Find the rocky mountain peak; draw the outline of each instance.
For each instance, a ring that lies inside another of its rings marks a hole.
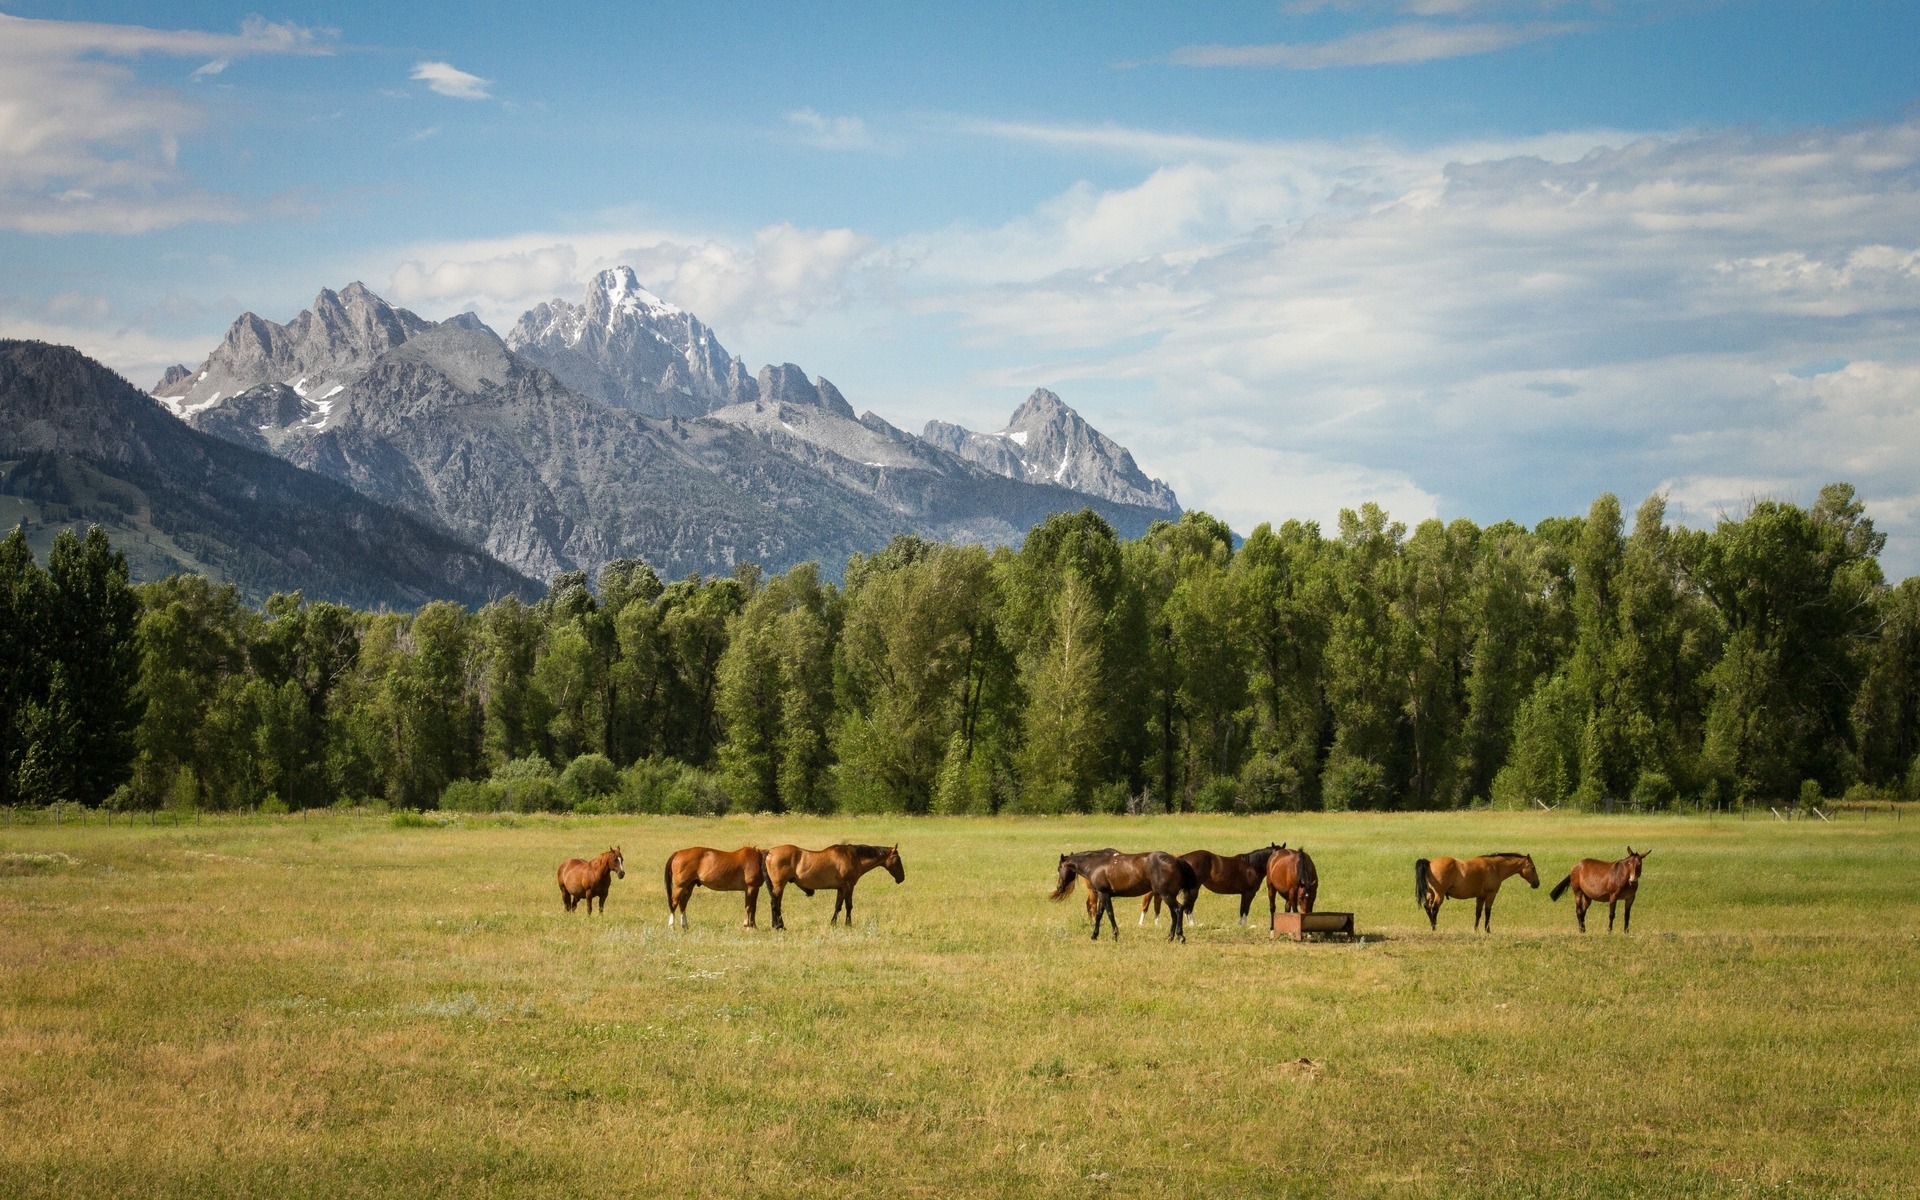
[[[647,290],[630,267],[620,266],[601,271],[589,281],[579,305],[558,298],[535,306],[523,315],[506,337],[506,346],[554,374],[572,390],[604,402],[655,416],[696,416],[754,397],[746,392],[754,383],[701,321]]]
[[[758,398],[768,403],[796,405],[821,409],[849,420],[856,420],[852,407],[834,385],[821,376],[809,381],[803,369],[792,363],[764,366],[757,377]]]
[[[1003,429],[986,435],[944,422],[929,422],[922,436],[926,440],[998,474],[1031,482],[1049,483],[1089,495],[1177,514],[1181,509],[1170,487],[1139,470],[1129,451],[1090,425],[1055,393],[1039,387],[1014,412]]]
[[[322,288],[312,304],[284,326],[247,311],[237,318],[199,371],[170,372],[153,394],[180,415],[199,410],[262,384],[284,383],[303,396],[317,387],[331,387],[433,325],[409,311],[393,307],[357,280],[338,292]]]

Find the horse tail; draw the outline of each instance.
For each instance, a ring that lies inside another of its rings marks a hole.
[[[1416,882],[1415,894],[1417,903],[1424,907],[1428,893],[1428,884],[1430,876],[1430,859],[1421,858],[1416,860],[1414,867]]]
[[[1571,885],[1571,872],[1569,875],[1561,880],[1550,892],[1550,901],[1558,901]]]
[[[671,912],[673,899],[672,858],[670,857],[665,864],[663,870],[663,881],[665,893]]]
[[[1202,883],[1197,869],[1183,858],[1174,855],[1174,861],[1178,866],[1180,878],[1180,898],[1177,902],[1186,914],[1191,915]]]

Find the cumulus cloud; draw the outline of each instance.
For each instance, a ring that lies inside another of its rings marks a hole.
[[[1377,145],[1226,143],[1131,131],[1002,127],[997,136],[1157,160],[1130,187],[1074,187],[1005,226],[930,233],[913,245],[915,310],[951,318],[994,384],[1049,381],[1099,422],[1106,404],[1145,468],[1189,479],[1182,497],[1249,518],[1304,515],[1400,489],[1410,505],[1493,519],[1579,511],[1601,489],[1635,494],[1670,486],[1682,515],[1759,488],[1810,496],[1831,478],[1854,481],[1894,538],[1888,561],[1902,571],[1920,568],[1908,464],[1920,446],[1920,350],[1910,336],[1920,309],[1919,121],[1789,134],[1559,135],[1541,142],[1409,150]],[[1144,408],[1110,399],[1146,393],[1156,401]]]
[[[530,305],[556,296],[575,301],[587,277],[612,265],[632,266],[648,288],[725,332],[751,326],[789,324],[824,310],[845,307],[856,293],[872,240],[847,229],[805,229],[785,222],[760,229],[746,243],[660,231],[614,230],[562,237],[544,235],[418,248],[391,274],[391,297],[405,303],[472,308],[503,329]]]
[[[1488,23],[1443,24],[1411,22],[1362,31],[1329,42],[1250,45],[1199,45],[1180,48],[1168,57],[1174,65],[1197,67],[1242,67],[1305,70],[1352,66],[1403,65],[1484,54],[1577,31],[1584,27],[1576,24],[1539,22],[1524,24]]]
[[[242,56],[330,53],[330,33],[250,18],[237,34],[160,30],[137,26],[30,19],[0,14],[0,228],[31,233],[136,233],[193,221],[232,221],[245,215],[236,199],[199,190],[178,166],[180,142],[201,127],[204,111],[177,90],[141,84],[127,63],[147,58],[210,58],[193,76],[204,79]]]
[[[410,77],[414,81],[426,83],[429,89],[437,94],[457,99],[476,101],[491,99],[491,81],[461,70],[444,61],[425,61],[414,64]]]
[[[854,150],[871,148],[873,142],[864,121],[856,116],[827,117],[810,108],[804,108],[787,114],[788,123],[797,130],[808,145],[827,150]]]

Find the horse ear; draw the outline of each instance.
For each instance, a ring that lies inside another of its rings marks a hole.
[[[1643,860],[1650,855],[1651,851],[1642,851],[1638,856]]]

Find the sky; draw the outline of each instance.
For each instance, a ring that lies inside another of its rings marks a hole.
[[[631,264],[651,290],[700,316],[747,365],[794,361],[905,429],[938,418],[994,430],[1033,387],[1050,387],[1179,493],[1240,530],[1378,501],[1397,519],[1521,520],[1584,512],[1598,493],[1667,497],[1669,518],[1701,528],[1767,497],[1809,504],[1824,482],[1852,482],[1890,542],[1882,562],[1895,579],[1920,568],[1920,6],[1909,2],[1366,0],[1172,4],[424,4],[0,3],[0,335],[72,343],[148,387],[170,362],[198,363],[242,310],[281,321],[353,279],[431,319],[473,310],[503,332],[534,302],[578,295],[597,269]]]

